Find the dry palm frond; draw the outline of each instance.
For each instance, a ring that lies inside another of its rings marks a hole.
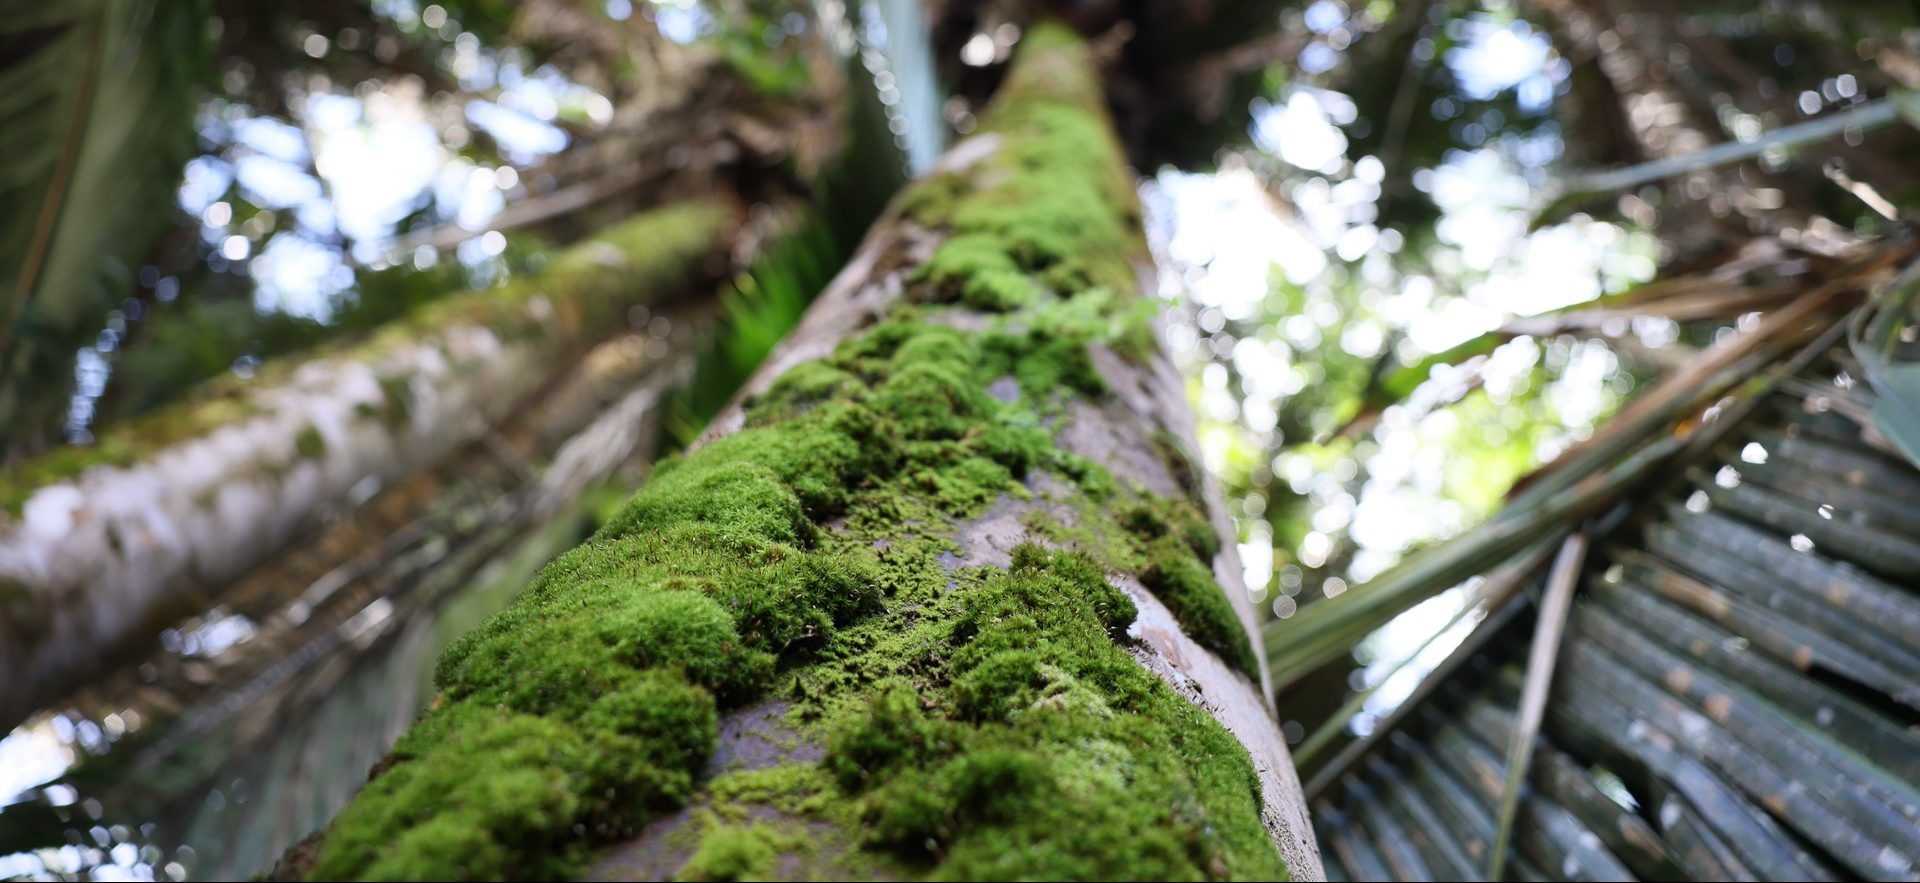
[[[1859,262],[1849,280],[1834,279],[1770,315],[1747,344],[1707,350],[1699,363],[1653,386],[1591,442],[1542,471],[1495,524],[1539,520],[1538,533],[1575,528],[1577,511],[1551,502],[1651,450],[1667,457],[1616,503],[1617,527],[1599,530],[1565,634],[1540,737],[1532,741],[1518,712],[1527,626],[1546,628],[1515,605],[1489,620],[1368,737],[1354,741],[1309,781],[1333,871],[1379,879],[1468,878],[1503,860],[1528,879],[1913,877],[1920,867],[1920,628],[1920,473],[1915,464],[1870,441],[1887,388],[1869,389],[1858,352],[1864,338],[1888,368],[1910,367],[1920,351],[1867,318],[1850,323],[1818,305],[1849,303],[1863,282],[1885,278],[1889,262],[1911,260],[1911,248],[1898,242]],[[1521,567],[1537,585],[1540,561],[1469,534],[1428,557],[1491,561],[1476,573]],[[1878,313],[1896,310],[1918,264],[1883,287]],[[1500,763],[1500,754],[1521,739],[1536,743],[1533,763]],[[1430,567],[1428,595],[1458,582]],[[1399,598],[1423,597],[1411,582],[1391,587]],[[1501,774],[1523,769],[1528,787],[1520,788]],[[1514,817],[1509,848],[1502,817]]]
[[[1508,560],[1559,525],[1603,512],[1662,469],[1704,428],[1727,422],[1715,419],[1725,408],[1720,399],[1741,391],[1736,400],[1752,400],[1756,381],[1781,382],[1791,374],[1777,369],[1785,356],[1821,334],[1837,334],[1839,309],[1857,304],[1866,290],[1888,276],[1890,266],[1915,254],[1916,242],[1902,239],[1864,255],[1825,276],[1825,281],[1764,315],[1757,325],[1722,338],[1680,369],[1665,375],[1633,400],[1604,427],[1522,481],[1511,494],[1507,507],[1480,527],[1455,540],[1416,551],[1375,579],[1342,595],[1304,605],[1294,617],[1267,623],[1265,637],[1276,689],[1282,690],[1329,662],[1344,657],[1361,638],[1418,603]],[[1727,322],[1749,311],[1743,305],[1724,318]]]
[[[1488,866],[1488,878],[1497,881],[1502,878],[1519,802],[1531,764],[1536,739],[1543,716],[1572,600],[1590,543],[1583,533],[1573,533],[1562,545],[1549,576],[1529,654],[1518,719],[1509,742],[1506,769],[1502,784],[1494,843]]]
[[[1684,154],[1661,157],[1626,168],[1593,172],[1572,177],[1538,213],[1535,226],[1560,218],[1573,208],[1597,197],[1719,166],[1755,159],[1769,153],[1807,146],[1851,131],[1857,134],[1904,120],[1920,126],[1920,94],[1897,89],[1885,97],[1824,116],[1781,127],[1755,138],[1730,140]]]

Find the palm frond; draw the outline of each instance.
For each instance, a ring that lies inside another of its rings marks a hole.
[[[1368,583],[1335,597],[1305,604],[1293,618],[1269,622],[1264,631],[1276,690],[1282,690],[1324,665],[1345,655],[1360,639],[1418,603],[1510,559],[1557,526],[1599,513],[1632,492],[1690,444],[1699,446],[1701,436],[1688,440],[1701,425],[1695,418],[1725,396],[1758,383],[1780,382],[1789,375],[1767,369],[1820,333],[1836,334],[1835,309],[1857,303],[1869,285],[1881,281],[1893,263],[1913,256],[1915,243],[1903,239],[1865,255],[1823,277],[1824,281],[1771,312],[1752,330],[1729,335],[1637,396],[1605,426],[1520,482],[1510,494],[1507,506],[1485,524],[1454,541],[1419,550]],[[1747,310],[1744,304],[1717,319],[1729,322]]]
[[[1502,879],[1522,791],[1531,766],[1537,736],[1542,720],[1575,588],[1589,547],[1586,534],[1576,532],[1565,540],[1549,574],[1529,654],[1519,710],[1519,716],[1508,743],[1506,767],[1501,786],[1494,844],[1488,862],[1488,878],[1495,881]]]
[[[1452,404],[1477,384],[1477,370],[1498,347],[1523,335],[1541,338],[1564,335],[1618,340],[1629,319],[1652,316],[1678,323],[1725,322],[1746,313],[1776,309],[1805,293],[1804,276],[1826,269],[1847,276],[1845,267],[1829,267],[1826,256],[1808,253],[1775,239],[1758,239],[1704,270],[1654,280],[1590,300],[1514,319],[1453,346],[1397,366],[1391,353],[1381,359],[1363,395],[1360,409],[1335,434],[1348,437],[1368,430],[1387,408],[1404,403],[1444,367],[1469,371],[1468,383],[1456,383],[1457,396],[1434,401],[1431,408]]]
[[[1806,147],[1848,132],[1863,133],[1902,120],[1920,127],[1920,95],[1904,90],[1895,90],[1888,95],[1852,108],[1778,128],[1754,138],[1726,141],[1686,154],[1658,158],[1625,168],[1591,172],[1574,176],[1557,192],[1548,195],[1531,226],[1535,228],[1559,220],[1598,197],[1681,176],[1694,171],[1754,159],[1764,155]]]
[[[153,239],[173,222],[171,193],[180,167],[194,147],[193,110],[208,65],[204,3],[151,0],[94,0],[68,3],[13,3],[0,21],[0,150],[9,160],[0,171],[0,369],[0,444],[45,436],[56,424],[70,387],[75,350],[97,334],[107,313],[132,293],[135,272]]]
[[[1738,358],[1715,352],[1646,393],[1613,424],[1635,444],[1599,443],[1575,453],[1515,497],[1511,509],[1571,531],[1579,516],[1544,504],[1656,445],[1669,448],[1668,459],[1602,521],[1568,624],[1538,740],[1531,739],[1519,709],[1522,693],[1542,686],[1521,678],[1529,630],[1549,627],[1514,604],[1489,620],[1368,737],[1356,740],[1309,779],[1331,872],[1378,879],[1475,878],[1492,860],[1529,879],[1759,879],[1908,878],[1920,870],[1920,675],[1920,506],[1920,469],[1872,440],[1877,399],[1847,338],[1848,318],[1823,309],[1779,326],[1780,337]],[[1450,545],[1476,546],[1499,567],[1521,567],[1537,592],[1544,581],[1539,554],[1500,557],[1472,534]],[[1852,287],[1885,277],[1886,256],[1910,262],[1911,249],[1898,242],[1859,263]],[[1920,354],[1912,342],[1867,334],[1889,366],[1911,366]],[[1920,270],[1914,264],[1883,286],[1878,308],[1888,309]],[[1533,762],[1501,764],[1500,754],[1523,741],[1534,745]],[[1743,365],[1749,377],[1701,397],[1714,378]],[[1820,292],[1846,303],[1831,281],[1793,304]],[[1514,817],[1510,847],[1502,834],[1507,812]],[[1873,322],[1854,321],[1854,344]],[[1523,787],[1502,773],[1525,770]]]

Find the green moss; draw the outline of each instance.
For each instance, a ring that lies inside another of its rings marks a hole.
[[[949,366],[926,360],[911,361],[884,381],[876,392],[874,405],[900,422],[903,430],[912,438],[927,440],[949,440],[961,438],[978,422],[985,408],[985,394],[967,378]]]
[[[1202,503],[1204,496],[1199,467],[1180,440],[1161,430],[1151,440],[1163,462],[1167,464],[1190,503]]]
[[[648,492],[633,499],[605,527],[607,534],[620,535],[644,529],[689,524],[701,525],[721,535],[720,540],[744,549],[765,541],[792,543],[811,538],[814,531],[793,488],[773,470],[749,459],[705,458],[691,465],[685,460],[664,465],[655,472]],[[770,433],[745,432],[728,439],[726,450],[755,451]]]
[[[396,429],[406,426],[410,420],[413,398],[412,386],[409,378],[382,374],[376,380],[381,392],[381,402],[377,407],[377,412],[389,428]]]
[[[1129,262],[1139,249],[1135,214],[1119,152],[1100,119],[1090,63],[1076,41],[1040,26],[1026,38],[1042,52],[1017,66],[987,123],[1003,133],[1003,150],[971,177],[928,184],[907,204],[965,244],[912,282],[908,298],[822,361],[793,369],[748,408],[747,428],[667,464],[587,543],[553,561],[510,609],[448,649],[438,670],[439,704],[395,752],[393,765],[339,818],[315,876],[417,875],[457,847],[459,877],[563,876],[586,848],[688,800],[713,745],[716,714],[769,697],[791,703],[791,723],[828,747],[822,761],[725,775],[703,786],[712,820],[681,877],[728,880],[771,874],[797,848],[785,824],[847,832],[849,855],[831,859],[901,876],[944,879],[1277,878],[1286,874],[1260,820],[1257,778],[1247,753],[1222,726],[1137,663],[1126,645],[1135,605],[1107,574],[1150,566],[1149,549],[1174,549],[1164,568],[1191,591],[1200,530],[1178,505],[1123,489],[1098,465],[1059,450],[1050,429],[1067,399],[1104,394],[1088,347],[1117,345],[1135,326]],[[1041,470],[1075,483],[1087,554],[1019,546],[1009,568],[951,568],[955,527],[1002,501],[1024,499]],[[992,303],[988,326],[941,321],[975,280],[1015,273],[1031,297]],[[545,790],[505,793],[453,783],[526,772],[544,777]],[[1159,520],[1115,517],[1131,507],[1174,513]],[[1020,394],[987,393],[1010,376]]]
[[[675,879],[681,881],[740,881],[773,879],[784,844],[765,827],[757,825],[720,825],[706,831],[695,852],[675,875]]]
[[[851,375],[825,362],[805,362],[786,372],[774,384],[768,395],[748,408],[747,424],[754,425],[781,421],[797,416],[813,406],[858,391],[858,380]]]
[[[694,838],[687,846],[696,853],[687,866],[708,873],[698,856],[710,838],[722,838],[713,850],[722,856],[745,851],[734,840],[746,832],[773,847],[777,861],[771,876],[763,863],[745,872],[769,878],[794,879],[906,879],[915,876],[914,869],[862,847],[863,840],[849,833],[859,822],[829,776],[818,763],[789,763],[767,768],[727,772],[708,784],[706,805],[695,813]]]
[[[1221,544],[1218,534],[1206,518],[1191,502],[1184,500],[1156,500],[1151,503],[1142,502],[1126,507],[1120,514],[1123,526],[1144,540],[1150,542],[1160,537],[1170,535],[1178,538],[1203,562],[1211,562],[1219,553]]]
[[[912,281],[931,283],[929,289],[940,300],[957,300],[972,308],[989,311],[1006,312],[1025,305],[1033,300],[1034,284],[996,237],[976,234],[963,234],[947,239],[912,276]]]
[[[0,477],[0,509],[18,517],[29,498],[41,488],[76,478],[86,470],[98,465],[126,465],[137,460],[139,449],[120,438],[110,438],[95,446],[61,448],[22,464]]]
[[[297,435],[295,441],[295,450],[298,458],[307,460],[318,459],[326,453],[326,442],[316,428],[309,426],[303,428]]]
[[[187,406],[156,412],[112,430],[90,445],[60,447],[0,472],[0,509],[17,516],[26,502],[41,488],[72,480],[95,467],[134,465],[174,440],[199,435],[246,418],[256,413],[256,407],[236,390],[212,390]]]
[[[708,784],[708,792],[717,816],[731,820],[738,816],[733,811],[743,806],[765,807],[793,815],[808,814],[822,807],[820,796],[831,788],[831,776],[817,763],[787,763],[775,766],[749,770],[736,770],[721,775]]]
[[[649,670],[674,669],[690,681],[721,695],[741,694],[765,678],[772,668],[769,654],[746,648],[728,612],[711,597],[677,589],[669,580],[655,590],[637,581],[612,578],[553,586],[538,605],[516,606],[465,637],[445,657],[435,679],[445,698],[541,714],[563,711],[575,716],[585,713],[598,696],[623,689]]]
[[[945,734],[946,728],[929,719],[920,705],[920,697],[908,681],[890,680],[878,686],[863,714],[852,718],[833,737],[825,766],[844,787],[857,788],[868,782],[870,776],[886,773],[893,766],[914,764],[943,749],[949,738]]]
[[[915,609],[912,626],[892,617],[859,628],[909,635],[920,631],[928,640],[877,643],[846,660],[849,669],[881,665],[914,673],[911,680],[893,679],[874,686],[864,706],[841,706],[823,765],[850,796],[869,842],[934,879],[1272,879],[1285,873],[1259,821],[1257,779],[1244,750],[1217,724],[1135,663],[1123,646],[1124,630],[1136,612],[1090,558],[1027,546],[1016,548],[1012,568],[970,570],[942,601]]]
[[[960,303],[978,310],[1004,312],[1028,306],[1041,291],[1069,301],[1088,290],[1133,291],[1139,287],[1133,264],[1145,259],[1141,246],[1139,205],[1120,148],[1104,118],[1087,110],[1105,103],[1095,74],[1083,66],[1080,51],[1041,46],[1026,53],[1033,59],[1016,66],[982,119],[984,132],[999,138],[999,148],[980,163],[919,182],[902,198],[903,214],[927,226],[944,228],[951,233],[912,278],[931,301]],[[1101,317],[1144,327],[1148,312],[1106,309]],[[1127,352],[1140,352],[1140,333],[1129,331]]]
[[[1248,633],[1224,592],[1213,579],[1211,569],[1195,557],[1193,549],[1181,537],[1166,535],[1150,543],[1147,552],[1147,566],[1140,572],[1140,579],[1173,614],[1187,634],[1241,671],[1257,678],[1259,667]]]
[[[565,845],[563,832],[578,810],[578,794],[594,783],[577,781],[593,764],[582,734],[563,724],[533,716],[469,706],[430,715],[396,747],[394,767],[371,782],[335,827],[312,873],[316,879],[333,879],[341,875],[395,880],[486,879],[496,875],[512,850],[525,854],[521,866],[531,875],[553,876],[559,871],[564,854],[550,854],[545,847]]]

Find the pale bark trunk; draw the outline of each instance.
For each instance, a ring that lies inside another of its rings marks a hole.
[[[0,725],[10,726],[75,683],[106,656],[194,595],[221,587],[312,527],[327,510],[356,503],[486,432],[542,387],[583,345],[626,323],[628,310],[672,290],[720,252],[732,219],[725,209],[681,206],[638,219],[620,233],[569,249],[541,276],[460,298],[378,332],[368,342],[276,371],[271,364],[254,382],[185,403],[103,440],[101,451],[142,445],[130,462],[96,464],[77,475],[18,490],[24,501],[18,513],[0,513],[0,607],[6,639],[0,658]],[[10,483],[31,482],[36,464],[28,463]]]
[[[235,583],[212,614],[180,627],[186,642],[215,622],[243,622],[247,638],[213,653],[158,652],[90,684],[58,707],[83,720],[137,722],[136,745],[115,747],[129,771],[118,783],[83,791],[106,806],[110,818],[158,819],[150,842],[195,847],[194,877],[245,878],[265,868],[285,847],[318,827],[349,800],[364,776],[432,696],[421,689],[446,642],[505,605],[538,567],[574,543],[588,520],[581,495],[591,486],[611,480],[629,487],[652,453],[663,395],[685,380],[693,346],[712,309],[698,307],[671,315],[675,330],[665,339],[640,330],[595,348],[537,404],[440,464],[384,492],[351,515],[291,545]],[[212,788],[250,807],[246,814],[209,810],[205,798]]]

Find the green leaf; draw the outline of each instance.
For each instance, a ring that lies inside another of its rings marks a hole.
[[[1900,338],[1900,331],[1911,322],[1915,294],[1920,291],[1920,264],[1910,268],[1880,292],[1873,302],[1855,313],[1848,330],[1849,346],[1879,398],[1870,414],[1876,426],[1914,465],[1920,465],[1920,364],[1894,361],[1893,344]]]
[[[1872,413],[1876,425],[1901,451],[1911,461],[1920,466],[1920,365],[1904,364],[1883,369],[1880,381],[1874,384],[1880,395]]]

